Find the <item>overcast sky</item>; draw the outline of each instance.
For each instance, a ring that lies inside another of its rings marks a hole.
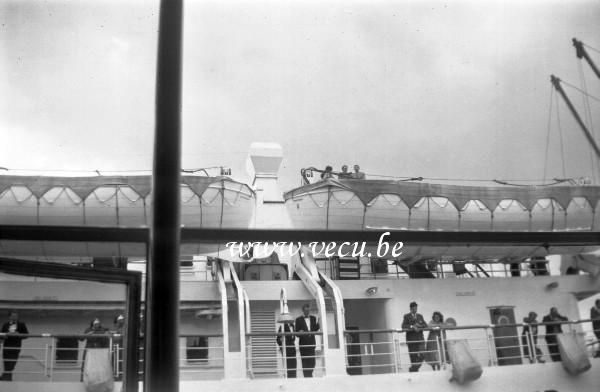
[[[283,188],[299,185],[299,168],[358,164],[370,175],[473,179],[543,179],[552,73],[575,85],[582,84],[571,38],[575,37],[600,50],[600,2],[596,0],[483,2],[399,1],[185,1],[183,104],[183,168],[193,168],[224,165],[233,168],[233,176],[245,181],[245,158],[251,141],[279,142],[284,148]],[[79,170],[149,170],[152,166],[155,66],[159,2],[139,1],[0,1],[0,165],[10,169],[69,170],[63,174],[86,174]],[[592,176],[589,147],[561,100],[559,113],[564,143],[566,176]],[[563,177],[558,120],[552,117],[548,177]],[[600,82],[583,63],[583,72],[589,92],[600,97]],[[586,106],[576,90],[565,88],[583,115]],[[592,120],[600,127],[600,102],[591,100]],[[600,53],[590,49],[591,54],[600,65]]]

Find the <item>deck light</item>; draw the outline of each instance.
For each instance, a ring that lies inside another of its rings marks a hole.
[[[286,293],[285,288],[282,288],[280,294],[280,315],[278,319],[277,318],[277,323],[284,324],[288,323],[286,324],[294,323],[294,319],[293,317],[289,312],[288,306],[287,303],[287,297]]]
[[[367,295],[372,296],[378,293],[378,287],[374,286],[366,289],[366,291],[365,291]]]

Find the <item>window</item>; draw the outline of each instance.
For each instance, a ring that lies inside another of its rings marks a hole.
[[[204,336],[195,336],[193,337],[187,337],[186,348],[186,360],[190,363],[208,363],[208,337]]]

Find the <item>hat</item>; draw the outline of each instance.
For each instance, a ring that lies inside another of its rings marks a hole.
[[[411,302],[409,306],[412,308],[413,307],[419,306],[418,305],[417,303],[413,301],[414,302]]]

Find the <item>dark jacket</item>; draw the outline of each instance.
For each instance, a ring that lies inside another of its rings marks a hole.
[[[295,348],[295,336],[285,336],[285,339],[286,351],[290,351],[290,348]],[[283,331],[287,333],[288,332],[294,332],[293,327],[289,324],[285,324],[283,328]],[[282,350],[283,336],[277,336],[276,340],[278,345],[280,346],[280,350]],[[280,326],[278,330],[279,333],[283,332],[282,331],[282,327]]]
[[[84,332],[84,334],[88,335],[104,335],[102,336],[83,338],[78,339],[81,340],[85,340],[86,342],[85,348],[108,348],[110,344],[110,338],[108,329],[101,327],[97,330],[92,329],[94,328],[88,327]]]
[[[566,317],[559,315],[554,320],[550,314],[549,314],[545,316],[544,315],[542,322],[545,323],[549,323],[551,324],[546,324],[546,335],[551,335],[558,334],[563,332],[562,329],[561,322],[568,321]]]
[[[422,330],[414,330],[413,327],[420,328],[426,328],[427,324],[421,314],[417,313],[413,317],[413,313],[406,313],[404,317],[402,325],[402,329],[408,330],[406,333],[406,341],[421,341],[425,340],[424,335]]]
[[[590,317],[593,321],[592,322],[592,326],[596,334],[600,333],[600,309],[599,309],[594,306],[594,307],[591,308],[590,313]]]
[[[295,323],[295,328],[296,332],[312,332],[319,331],[320,327],[317,321],[316,317],[311,315],[310,318],[310,331],[305,321],[303,316],[296,318]],[[310,345],[314,346],[316,343],[315,335],[305,335],[303,336],[299,336],[299,343],[300,347],[304,346],[308,346]]]
[[[4,340],[4,347],[21,347],[21,341],[28,337],[12,336],[9,334],[7,334]],[[17,321],[16,333],[21,334],[28,334],[29,332],[24,322]],[[2,325],[1,332],[3,333],[7,333],[9,332],[10,323],[8,321]]]
[[[525,334],[531,333],[531,336],[535,339],[537,338],[538,334],[538,321],[532,322],[528,319],[530,318],[526,317],[522,320],[525,325],[523,327],[522,335],[527,335]]]

